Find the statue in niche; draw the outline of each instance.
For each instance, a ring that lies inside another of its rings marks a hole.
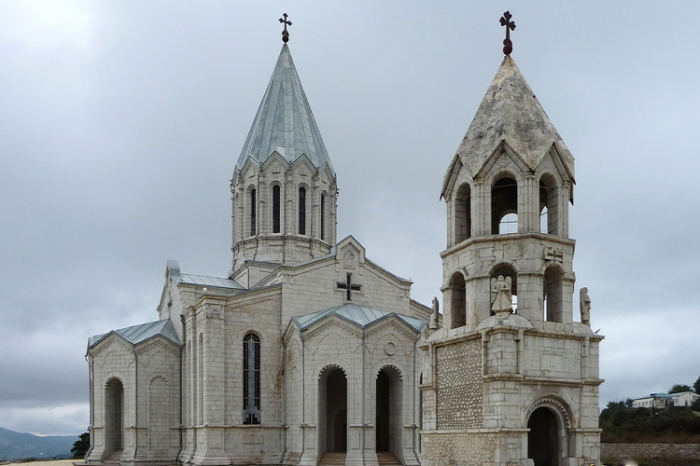
[[[432,312],[429,327],[432,330],[437,330],[439,327],[439,302],[437,297],[434,297],[432,301]]]
[[[353,269],[355,267],[354,262],[355,264],[355,257],[352,251],[349,250],[345,252],[344,257],[344,267],[349,269]]]
[[[491,300],[492,306],[491,310],[498,316],[502,316],[505,314],[509,314],[512,310],[512,299],[511,290],[512,280],[509,276],[504,278],[501,274],[496,278],[491,278]]]
[[[581,322],[585,325],[590,326],[590,318],[591,300],[588,294],[588,287],[583,287],[580,291],[580,306]]]

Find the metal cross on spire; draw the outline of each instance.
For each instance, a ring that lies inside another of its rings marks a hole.
[[[515,23],[510,20],[512,16],[507,10],[500,19],[500,25],[506,27],[506,37],[503,42],[504,46],[503,51],[505,55],[510,55],[513,49],[511,40],[510,39],[510,30],[514,30],[516,27]]]
[[[284,43],[287,43],[289,39],[289,33],[287,30],[287,26],[291,26],[292,22],[287,20],[288,16],[285,12],[283,15],[284,18],[279,18],[279,22],[284,24],[284,29],[282,33],[282,39]]]

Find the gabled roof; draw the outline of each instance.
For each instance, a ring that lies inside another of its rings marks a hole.
[[[535,170],[545,155],[554,145],[572,179],[574,175],[574,159],[512,58],[508,55],[504,59],[497,73],[485,95],[467,132],[457,151],[457,155],[472,174],[477,174],[498,146],[504,141],[531,169]]]
[[[287,44],[284,43],[270,81],[248,135],[234,172],[242,170],[248,160],[262,166],[275,152],[291,166],[304,156],[317,169],[327,166],[333,176],[335,173],[296,70]]]
[[[189,284],[207,287],[214,287],[232,289],[237,289],[241,290],[245,289],[244,287],[234,280],[225,278],[214,277],[191,274],[181,274],[181,283]]]
[[[405,316],[392,312],[383,311],[360,306],[352,304],[345,304],[340,306],[335,307],[292,318],[294,325],[301,331],[305,330],[317,322],[333,315],[337,316],[362,328],[366,328],[376,322],[390,317],[395,316],[402,320],[417,332],[421,330],[426,323],[421,319]]]
[[[170,320],[162,320],[111,331],[107,333],[93,336],[89,340],[88,347],[91,348],[111,334],[117,334],[133,345],[136,345],[144,341],[157,336],[162,336],[179,346],[181,345],[173,324]]]
[[[230,279],[192,274],[187,274],[181,273],[178,261],[169,259],[166,264],[167,275],[171,278],[175,285],[179,285],[181,283],[202,286],[242,290],[245,289],[244,287],[234,280]]]

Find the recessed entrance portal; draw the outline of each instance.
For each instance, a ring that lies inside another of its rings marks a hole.
[[[337,368],[327,368],[321,375],[319,391],[320,395],[319,403],[320,421],[319,451],[323,453],[328,452],[347,452],[347,380],[344,372]]]
[[[557,418],[554,412],[547,408],[542,407],[535,410],[531,415],[528,421],[528,427],[530,431],[528,435],[528,458],[533,459],[535,466],[559,466],[560,448],[559,432]]]
[[[376,451],[390,451],[397,453],[401,446],[401,436],[402,430],[401,419],[402,415],[401,404],[402,397],[401,388],[401,379],[399,371],[393,367],[384,367],[378,374],[376,382]]]
[[[105,389],[105,451],[108,455],[117,450],[123,450],[123,432],[124,428],[123,415],[123,384],[119,379],[113,378],[107,381]]]

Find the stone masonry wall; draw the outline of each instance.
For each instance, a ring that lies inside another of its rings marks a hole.
[[[481,355],[481,339],[473,339],[437,348],[437,429],[446,429],[478,428],[482,426],[483,420],[482,405],[483,401]]]
[[[623,444],[601,443],[601,457],[612,456],[619,458],[634,458],[642,456],[653,457],[676,456],[691,459],[700,459],[700,444]]]

